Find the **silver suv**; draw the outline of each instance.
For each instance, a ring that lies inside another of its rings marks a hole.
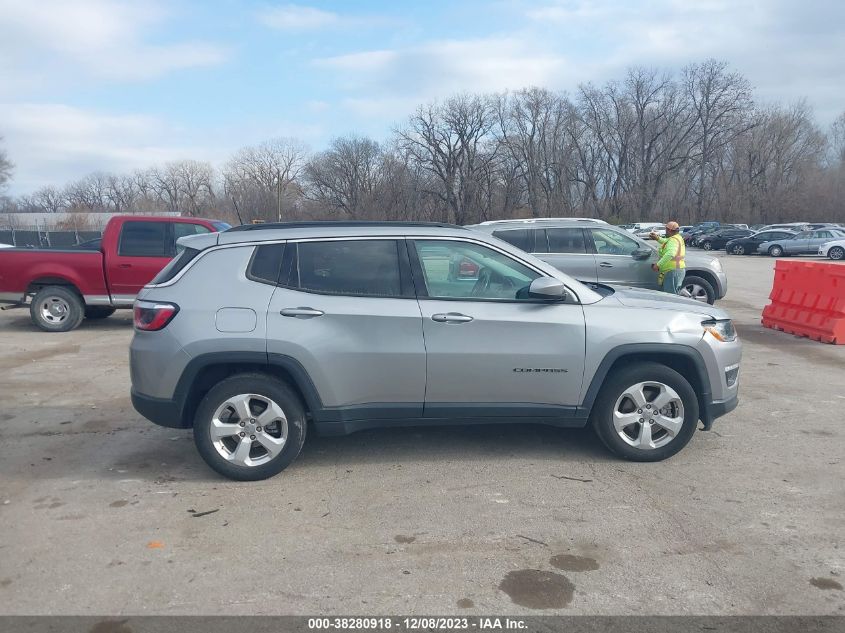
[[[657,289],[657,276],[650,266],[658,260],[655,242],[642,240],[623,229],[598,220],[578,219],[539,219],[527,224],[521,220],[509,220],[489,222],[467,227],[491,234],[533,254],[564,272],[584,282],[594,282]],[[727,294],[727,278],[717,257],[686,251],[686,275],[682,295],[711,304]]]
[[[673,455],[691,439],[699,419],[708,430],[715,419],[736,407],[741,346],[724,311],[696,301],[647,290],[584,284],[502,240],[457,226],[413,223],[296,223],[250,227],[180,239],[184,250],[139,295],[135,305],[135,333],[131,346],[132,403],[149,420],[167,427],[193,428],[196,447],[210,467],[231,479],[256,480],[277,474],[298,456],[308,431],[341,435],[370,427],[488,422],[521,422],[580,428],[590,423],[608,448],[623,458],[653,462]]]

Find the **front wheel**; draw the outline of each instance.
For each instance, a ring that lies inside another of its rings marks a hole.
[[[713,249],[713,245],[711,241],[704,241],[701,245],[704,250],[708,250],[708,251]]]
[[[47,286],[40,289],[33,298],[30,307],[31,320],[36,326],[45,331],[52,332],[65,332],[75,329],[82,321],[84,314],[84,307],[81,297],[74,291],[62,286]]]
[[[685,297],[694,299],[698,301],[712,305],[715,303],[716,295],[713,285],[706,279],[693,275],[687,275],[684,279],[682,288],[679,294]]]
[[[731,254],[736,255],[745,255],[746,251],[745,252],[745,247],[742,245],[734,245],[727,251]]]
[[[199,405],[194,420],[194,440],[200,455],[212,469],[228,478],[241,481],[262,480],[276,475],[293,462],[301,451],[305,438],[307,426],[304,407],[296,393],[286,384],[268,375],[257,373],[235,375],[223,380],[212,388]]]
[[[597,397],[591,416],[593,428],[607,448],[620,457],[631,461],[650,462],[663,460],[679,452],[690,440],[696,428],[699,412],[697,396],[691,385],[681,374],[666,366],[656,363],[644,362],[622,368],[612,372]]]
[[[829,249],[828,253],[828,257],[832,260],[837,260],[837,261],[845,259],[845,248],[837,246],[834,246]]]

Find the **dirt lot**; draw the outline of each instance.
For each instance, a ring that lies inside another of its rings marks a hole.
[[[632,464],[611,459],[590,432],[525,426],[382,430],[340,438],[310,437],[299,460],[283,474],[267,482],[244,484],[223,480],[206,467],[193,448],[190,432],[157,428],[133,412],[128,395],[127,346],[132,333],[128,311],[58,336],[35,331],[23,309],[0,313],[0,614],[314,614],[508,613],[697,614],[845,614],[845,486],[843,409],[845,405],[845,349],[761,329],[758,318],[771,284],[772,259],[724,258],[731,285],[728,299],[719,303],[734,315],[745,345],[740,408],[718,421],[713,432],[699,433],[682,453],[664,464]]]

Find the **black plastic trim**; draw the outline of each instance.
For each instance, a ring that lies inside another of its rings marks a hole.
[[[279,222],[242,225],[230,228],[226,232],[237,232],[279,229],[319,228],[326,227],[334,228],[355,227],[365,228],[374,227],[385,227],[389,228],[398,227],[424,227],[469,230],[462,226],[448,223],[428,222],[382,221],[304,221],[300,222]]]
[[[710,381],[703,358],[695,348],[684,345],[664,343],[638,343],[621,345],[610,350],[602,360],[593,376],[582,403],[578,409],[578,416],[589,417],[592,408],[599,391],[604,383],[609,372],[614,363],[625,357],[635,357],[645,354],[657,354],[671,356],[679,356],[692,361],[702,388],[698,395],[701,419],[707,424],[705,417],[712,397]]]
[[[131,400],[135,410],[147,419],[160,426],[171,428],[184,428],[181,419],[181,411],[178,403],[173,400],[155,398],[137,393],[133,388],[131,391]]]

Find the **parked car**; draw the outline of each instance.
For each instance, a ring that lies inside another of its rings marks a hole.
[[[766,225],[759,230],[775,230],[773,229],[784,230],[782,229],[790,230],[798,232],[805,230],[809,223],[806,222],[800,222],[796,223],[774,224]]]
[[[32,322],[44,331],[63,332],[76,328],[84,318],[95,319],[106,318],[120,308],[131,308],[137,292],[163,268],[176,253],[176,240],[183,236],[213,232],[230,228],[226,223],[198,218],[124,215],[111,217],[100,239],[68,249],[8,249],[0,252],[0,303],[23,304],[29,303]]]
[[[819,248],[818,255],[828,257],[832,260],[841,261],[845,258],[845,239],[837,239],[823,243]]]
[[[548,264],[483,232],[445,225],[343,222],[279,225],[183,238],[184,252],[140,292],[135,307],[135,334],[130,347],[131,395],[135,410],[159,425],[192,429],[197,450],[212,469],[234,480],[258,480],[277,474],[297,458],[308,433],[344,434],[372,427],[508,421],[581,428],[590,423],[608,448],[622,458],[638,461],[660,461],[682,450],[701,420],[705,428],[737,405],[741,347],[728,315],[718,308],[666,293],[583,284]],[[449,260],[471,260],[479,270],[476,280],[456,278],[441,264],[445,251]]]
[[[754,232],[746,228],[725,228],[702,236],[699,239],[698,245],[705,250],[719,250],[725,247],[728,241],[734,239],[749,236]]]
[[[845,231],[829,229],[814,231],[803,231],[789,238],[765,242],[758,246],[758,252],[767,254],[774,257],[779,257],[784,255],[817,254],[820,246],[825,243],[837,238],[845,238]]]
[[[787,239],[797,234],[796,232],[787,230],[765,230],[756,232],[745,237],[736,238],[729,241],[725,244],[725,249],[727,253],[734,255],[749,255],[756,254],[760,245],[765,242]]]
[[[575,278],[588,283],[605,283],[657,289],[657,275],[650,266],[658,260],[656,243],[644,241],[625,231],[613,226],[563,221],[549,221],[528,227],[513,224],[475,225],[468,227],[497,237],[536,256]],[[712,304],[715,300],[723,298],[727,291],[727,279],[718,259],[707,255],[688,252],[686,259],[686,275],[683,292],[686,296]]]
[[[688,234],[683,236],[686,244],[690,246],[697,246],[702,237],[716,232],[725,228],[723,225],[710,225],[696,229],[695,229]]]

